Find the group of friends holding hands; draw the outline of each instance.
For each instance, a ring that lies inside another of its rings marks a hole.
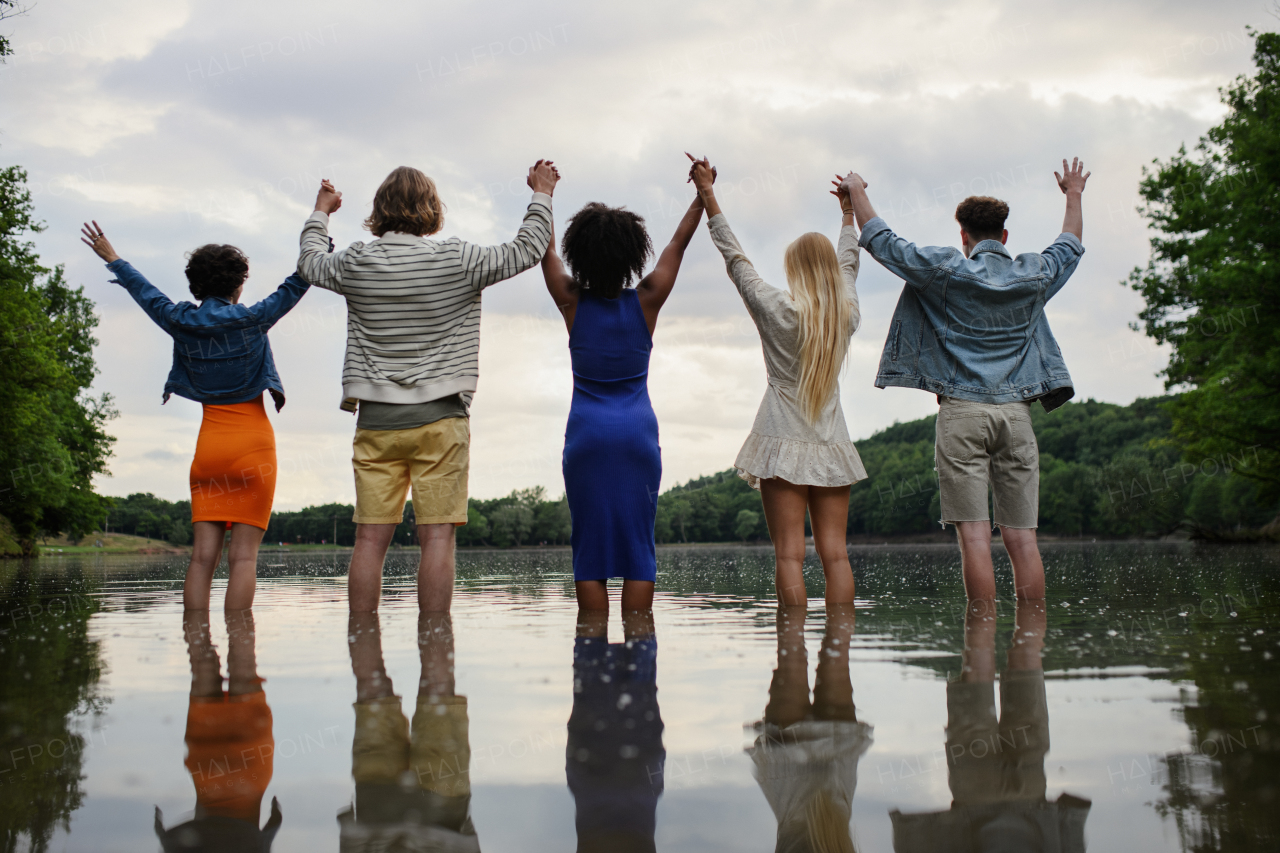
[[[1073,397],[1072,381],[1045,315],[1045,304],[1065,284],[1083,255],[1081,197],[1089,175],[1076,160],[1054,175],[1067,203],[1061,234],[1042,252],[1012,256],[1006,248],[1008,204],[986,196],[967,197],[956,209],[961,248],[918,246],[897,235],[874,210],[864,179],[851,172],[832,181],[842,217],[837,243],[818,231],[800,235],[784,250],[785,290],[764,281],[736,238],[715,195],[716,170],[707,159],[688,158],[695,198],[650,270],[654,249],[642,217],[624,208],[590,202],[567,220],[557,252],[551,199],[561,175],[553,161],[539,160],[527,173],[532,197],[515,239],[494,247],[435,237],[445,225],[445,206],[432,179],[417,169],[399,166],[379,186],[365,226],[375,238],[334,252],[328,221],[342,207],[342,194],[325,180],[301,232],[297,269],[273,293],[255,304],[242,300],[249,260],[233,245],[208,244],[189,253],[186,274],[194,302],[174,302],[119,256],[97,222],[85,224],[82,237],[140,306],[174,341],[173,363],[164,391],[202,403],[204,413],[190,474],[194,544],[184,589],[185,609],[208,610],[214,571],[228,547],[227,611],[250,608],[254,598],[257,552],[271,513],[277,472],[275,442],[263,395],[282,409],[286,395],[273,361],[268,332],[314,285],[345,298],[348,320],[340,406],[357,417],[353,450],[357,535],[348,573],[351,611],[377,610],[385,555],[410,493],[421,555],[416,588],[422,611],[448,611],[454,586],[454,527],[467,523],[470,405],[476,389],[483,289],[538,265],[568,333],[574,384],[563,458],[577,599],[583,611],[608,610],[607,579],[622,578],[622,610],[651,609],[656,573],[654,526],[661,473],[658,423],[646,389],[653,333],[702,216],[761,338],[769,384],[734,467],[759,492],[776,558],[777,597],[782,606],[805,603],[806,512],[824,573],[826,604],[848,604],[855,596],[846,538],[850,486],[868,476],[848,433],[840,401],[839,374],[861,319],[856,283],[863,249],[905,284],[889,325],[875,385],[916,388],[937,395],[936,460],[943,523],[957,527],[966,594],[976,600],[996,596],[990,544],[993,518],[1012,561],[1018,599],[1044,598],[1044,573],[1037,545],[1039,458],[1029,410],[1035,400],[1051,411]]]

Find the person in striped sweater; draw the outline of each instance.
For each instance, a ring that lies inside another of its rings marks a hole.
[[[384,558],[411,489],[421,557],[417,577],[419,607],[425,611],[444,611],[450,608],[454,577],[454,526],[467,523],[469,451],[469,405],[477,383],[482,289],[539,264],[552,236],[552,193],[560,176],[551,161],[539,160],[529,171],[527,182],[534,193],[516,237],[508,243],[485,247],[454,238],[428,239],[443,227],[445,209],[433,181],[418,169],[400,166],[386,178],[375,194],[372,213],[364,224],[377,239],[330,253],[329,216],[340,208],[343,195],[323,180],[313,212],[301,232],[298,272],[308,283],[344,296],[348,311],[348,331],[343,373],[342,409],[358,413],[353,452],[357,534],[349,571],[349,601],[352,612],[377,610]]]

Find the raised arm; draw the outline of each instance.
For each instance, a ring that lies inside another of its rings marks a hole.
[[[553,227],[552,212],[552,196],[560,175],[551,160],[539,160],[529,171],[527,183],[534,193],[523,222],[514,240],[495,246],[485,247],[464,243],[462,251],[462,263],[469,281],[479,290],[523,272],[541,260],[550,245]]]
[[[759,275],[739,244],[717,202],[713,190],[715,171],[705,159],[694,161],[690,176],[708,213],[708,225],[713,243],[720,252],[725,261],[727,271],[754,321],[759,325],[760,318],[781,308],[782,303],[790,300],[790,296],[766,283]]]
[[[83,225],[81,240],[92,248],[99,257],[106,262],[109,270],[116,275],[116,281],[124,287],[135,301],[154,322],[167,332],[171,330],[175,306],[171,299],[152,285],[144,276],[118,255],[98,224],[94,221]]]
[[[300,276],[295,274],[288,277],[277,289],[274,293],[255,304],[250,309],[251,313],[260,324],[270,328],[292,309],[311,286]]]
[[[548,292],[563,316],[567,330],[572,328],[578,300],[578,291],[574,286],[574,281],[556,252],[553,226],[550,242],[541,262],[541,267]]]
[[[328,180],[323,180],[317,197],[313,214],[304,224],[300,237],[300,251],[297,270],[305,281],[319,287],[341,293],[343,265],[346,251],[333,252],[328,232],[329,216],[341,207],[342,196]]]
[[[701,219],[704,208],[702,197],[698,195],[693,200],[678,226],[671,240],[661,254],[653,271],[643,278],[637,286],[637,293],[651,336],[654,331],[658,315],[675,284],[684,253]]]
[[[1066,207],[1062,232],[1073,234],[1077,239],[1082,241],[1082,194],[1091,172],[1084,172],[1084,163],[1073,157],[1070,168],[1064,157],[1063,164],[1063,174],[1054,173],[1060,188],[1066,197]]]
[[[861,230],[858,243],[887,269],[920,292],[926,290],[932,282],[940,266],[959,256],[959,250],[928,247],[923,250],[915,244],[896,235],[884,220],[877,215],[866,193],[867,183],[856,173],[851,172],[836,183],[836,197],[844,196],[848,204],[842,198],[842,210],[851,212]],[[845,214],[845,221],[849,222],[849,213]]]

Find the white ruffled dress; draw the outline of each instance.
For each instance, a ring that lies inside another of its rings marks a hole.
[[[831,487],[850,485],[868,477],[853,442],[849,438],[837,388],[818,420],[811,424],[805,419],[798,401],[799,363],[799,315],[789,292],[769,285],[761,278],[743,252],[722,213],[708,219],[711,238],[726,260],[727,270],[760,334],[769,383],[750,433],[734,463],[739,475],[758,491],[761,479],[780,478],[793,484]],[[855,332],[860,322],[856,282],[859,266],[858,234],[853,225],[843,227],[836,248],[852,310],[849,336]]]

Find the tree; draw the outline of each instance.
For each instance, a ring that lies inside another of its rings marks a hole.
[[[113,439],[104,432],[105,422],[115,415],[109,395],[93,398],[84,394],[97,372],[91,348],[98,342],[91,334],[98,321],[82,288],[68,288],[60,265],[51,270],[42,266],[31,242],[22,237],[44,229],[36,220],[24,170],[14,166],[0,170],[0,387],[5,388],[5,403],[0,408],[0,514],[10,519],[24,554],[36,554],[36,537],[65,531],[75,537],[95,528],[104,517],[107,504],[92,488],[92,476],[105,471]]]
[[[1255,77],[1241,77],[1221,93],[1229,113],[1189,154],[1184,145],[1168,162],[1155,161],[1155,171],[1145,171],[1139,190],[1145,202],[1141,211],[1156,232],[1148,266],[1132,272],[1127,282],[1147,303],[1140,315],[1146,334],[1173,349],[1165,374],[1167,388],[1187,389],[1167,404],[1174,438],[1190,462],[1236,460],[1235,473],[1258,481],[1264,503],[1280,495],[1280,321],[1280,218],[1275,214],[1280,183],[1280,34],[1255,32]]]
[[[71,815],[84,803],[86,749],[104,737],[94,733],[91,722],[105,712],[109,700],[100,682],[105,670],[102,643],[88,627],[91,619],[101,608],[98,583],[89,576],[42,574],[15,562],[0,566],[0,620],[7,626],[0,639],[0,767],[3,772],[5,795],[0,798],[0,850],[47,851],[56,832],[68,832]]]
[[[511,503],[500,507],[492,513],[490,520],[495,538],[502,544],[512,544],[520,546],[532,530],[534,519],[534,511],[522,503]]]
[[[752,510],[744,509],[737,514],[735,522],[735,532],[740,539],[744,541],[752,537],[758,526],[760,519],[760,515]]]
[[[555,544],[564,544],[570,541],[572,529],[570,512],[566,496],[557,501],[540,501],[534,509],[535,515],[534,540]]]
[[[491,528],[487,517],[473,505],[468,506],[468,521],[466,525],[457,528],[456,536],[458,545],[485,545]]]

